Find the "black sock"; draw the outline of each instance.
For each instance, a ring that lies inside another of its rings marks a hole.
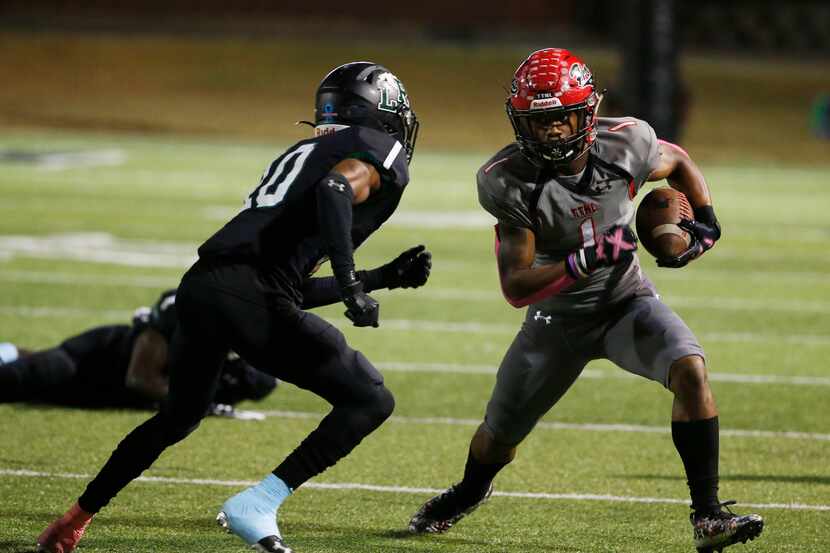
[[[461,482],[455,486],[460,499],[466,499],[472,501],[478,501],[485,495],[496,474],[509,463],[482,464],[475,459],[470,450],[465,467],[464,476]]]
[[[673,441],[684,465],[692,502],[692,508],[696,511],[705,511],[716,510],[718,503],[718,468],[719,446],[719,423],[717,416],[709,419],[685,422],[672,421],[672,435]]]

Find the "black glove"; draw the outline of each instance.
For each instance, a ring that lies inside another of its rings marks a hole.
[[[431,269],[431,254],[424,245],[418,245],[405,251],[392,261],[380,268],[383,285],[391,290],[399,287],[406,288],[416,288],[422,286],[427,282]]]
[[[682,219],[677,225],[690,234],[691,240],[688,248],[679,256],[657,259],[657,263],[659,267],[679,268],[683,267],[690,261],[695,259],[713,247],[716,242],[721,236],[720,224],[714,214],[712,206],[702,206],[694,209],[695,220]]]
[[[365,327],[370,326],[375,327],[379,327],[379,303],[363,291],[363,285],[359,280],[355,280],[351,285],[341,288],[342,299],[347,308],[345,316],[353,322],[354,326],[361,327]]]
[[[605,233],[596,238],[596,245],[585,247],[570,254],[565,261],[567,271],[572,278],[579,279],[587,276],[597,268],[610,266],[622,263],[627,264],[633,256],[637,248],[637,239],[633,232],[626,226],[614,225]]]

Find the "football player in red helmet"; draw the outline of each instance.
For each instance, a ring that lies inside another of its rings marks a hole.
[[[513,460],[518,445],[573,384],[589,361],[606,358],[625,370],[656,381],[673,393],[672,436],[685,468],[692,501],[692,520],[695,548],[707,553],[759,536],[764,523],[759,515],[735,516],[718,500],[718,413],[708,381],[703,349],[685,323],[663,302],[641,268],[636,253],[637,241],[629,227],[635,212],[635,194],[648,181],[664,180],[687,196],[694,209],[695,220],[681,223],[694,236],[688,250],[678,257],[658,260],[661,266],[681,267],[711,248],[720,235],[707,184],[697,166],[681,148],[658,139],[649,123],[632,117],[608,118],[597,116],[602,96],[595,87],[592,72],[582,59],[565,49],[549,48],[533,52],[516,70],[505,108],[517,138],[480,167],[477,177],[480,204],[497,219],[496,252],[502,291],[508,302],[515,307],[529,306],[523,326],[503,358],[484,421],[473,436],[462,481],[425,503],[413,516],[408,527],[412,533],[443,533],[489,498],[496,473]]]
[[[516,135],[517,142],[527,157],[541,164],[550,163],[560,166],[583,158],[596,139],[597,111],[603,95],[595,89],[592,72],[581,59],[566,50],[556,49],[547,49],[534,52],[516,71],[511,87],[511,93],[506,102],[507,113]]]

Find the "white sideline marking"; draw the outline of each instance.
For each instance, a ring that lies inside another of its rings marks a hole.
[[[541,428],[549,430],[583,430],[601,432],[620,432],[662,434],[669,434],[671,430],[668,424],[664,426],[655,426],[609,423],[580,423],[546,422],[538,422],[535,428]],[[725,436],[780,439],[778,438],[799,439],[811,441],[830,441],[830,434],[789,431],[768,431],[764,430],[720,429],[720,435]],[[468,426],[477,427],[482,423],[481,419],[467,419],[447,417],[406,417],[394,415],[388,419],[392,422],[404,424],[433,424],[455,426]],[[271,410],[262,413],[267,417],[302,419],[322,419],[326,413],[295,411]]]
[[[547,500],[595,501],[654,504],[669,504],[688,505],[689,499],[684,499],[626,496],[618,496],[606,494],[549,493],[541,492],[517,492],[495,491],[492,496],[526,499]],[[330,483],[306,482],[301,488],[325,490],[358,490],[385,493],[414,494],[438,494],[444,489],[378,485],[357,483]],[[168,477],[154,477],[140,476],[135,481],[153,483],[199,485],[203,486],[207,485],[229,487],[243,487],[255,485],[259,481],[207,479],[192,479]],[[92,475],[72,473],[53,473],[21,469],[0,469],[0,476],[43,478],[89,479]],[[830,505],[793,503],[741,503],[743,507],[754,509],[768,509],[822,511],[830,511]]]
[[[383,371],[394,372],[476,374],[494,375],[497,371],[497,366],[468,364],[401,362],[393,361],[380,361],[375,364]],[[709,376],[709,380],[714,381],[757,384],[783,384],[815,386],[830,386],[830,377],[810,376],[766,375],[712,372]],[[620,370],[584,369],[579,378],[598,379],[641,379],[642,377]]]
[[[395,319],[382,319],[380,328],[386,330],[409,332],[417,331],[430,332],[475,334],[497,334],[512,335],[517,332],[519,325],[440,321]],[[779,335],[751,333],[726,333],[712,332],[699,334],[703,342],[782,344],[812,346],[830,346],[830,335],[783,334]],[[0,313],[34,318],[49,317],[63,318],[76,317],[103,316],[110,318],[120,318],[129,321],[134,310],[48,307],[10,305],[0,305]],[[342,318],[329,318],[331,323],[341,328],[351,328],[351,322]]]

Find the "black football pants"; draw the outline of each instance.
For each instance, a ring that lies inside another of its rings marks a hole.
[[[339,330],[316,315],[299,310],[280,290],[265,285],[255,269],[247,265],[212,265],[200,260],[184,277],[177,293],[177,310],[179,325],[170,348],[171,381],[168,404],[156,415],[135,429],[124,438],[100,472],[89,484],[79,501],[82,509],[96,513],[125,486],[152,464],[165,448],[183,439],[198,426],[214,394],[220,369],[228,349],[232,349],[258,369],[319,395],[333,406],[313,432],[273,471],[292,488],[296,488],[346,455],[390,415],[394,407],[394,398],[384,386],[382,377],[361,353],[350,348]]]

